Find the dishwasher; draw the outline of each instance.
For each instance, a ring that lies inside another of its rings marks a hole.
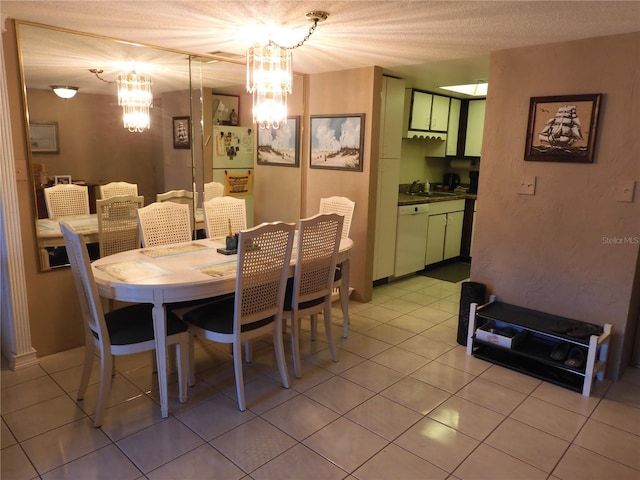
[[[428,202],[423,204],[408,205],[398,206],[398,213],[395,264],[394,277],[403,276],[424,269],[425,265],[426,245],[428,225],[429,206]]]

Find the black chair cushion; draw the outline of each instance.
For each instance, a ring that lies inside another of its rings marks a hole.
[[[234,308],[234,297],[226,297],[221,299],[196,308],[188,312],[183,316],[183,320],[190,324],[208,331],[224,334],[233,334]],[[274,315],[267,318],[248,324],[242,325],[241,331],[245,332],[253,330],[269,324],[275,320]],[[171,317],[177,318],[173,312],[168,312],[168,318]]]
[[[284,311],[292,311],[293,291],[293,278],[288,278],[287,285],[285,294],[284,305]],[[301,302],[298,307],[298,310],[302,310],[316,306],[324,302],[324,297],[305,302]]]
[[[126,345],[148,341],[154,339],[153,321],[152,312],[153,304],[135,304],[130,306],[125,307],[106,313],[105,318],[107,328],[110,338],[111,345]],[[187,330],[187,325],[175,316],[171,317],[167,314],[167,335],[173,335]]]

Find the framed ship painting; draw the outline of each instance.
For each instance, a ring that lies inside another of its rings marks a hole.
[[[258,129],[257,165],[271,165],[278,166],[299,167],[299,154],[300,116],[291,116],[287,118],[287,123],[281,125],[276,129]]]
[[[350,115],[329,115],[311,116],[310,128],[311,132],[311,149],[310,168],[342,170],[359,172],[363,172],[364,134],[364,126],[365,114],[352,114]]]
[[[531,97],[530,104],[525,154],[525,161],[540,161],[586,163],[593,163],[597,132],[599,111],[602,94],[583,94],[577,95],[542,97]]]
[[[190,138],[190,116],[181,116],[179,117],[173,117],[173,135],[174,149],[190,149],[191,145]]]

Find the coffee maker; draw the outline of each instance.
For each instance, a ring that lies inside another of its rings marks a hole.
[[[460,183],[460,177],[458,174],[454,173],[445,173],[443,179],[443,184],[448,191],[453,191]]]

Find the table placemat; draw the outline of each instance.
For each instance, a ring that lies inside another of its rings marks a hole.
[[[231,262],[219,263],[201,266],[196,268],[201,272],[210,276],[217,277],[235,275],[237,267],[237,262],[233,261]]]
[[[125,261],[101,265],[97,265],[96,268],[113,277],[124,282],[134,282],[171,274],[173,273],[172,271],[153,264],[149,262],[137,260]]]
[[[199,252],[210,248],[209,246],[201,244],[195,243],[190,244],[170,246],[143,250],[140,252],[150,257],[155,258],[168,256],[189,254]]]

